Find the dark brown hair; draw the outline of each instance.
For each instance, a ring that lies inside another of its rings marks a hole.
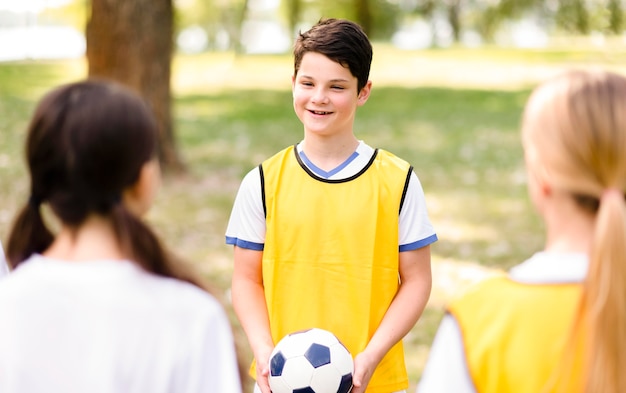
[[[308,31],[299,33],[294,48],[294,77],[298,73],[303,56],[308,52],[316,52],[321,54],[349,69],[352,75],[357,78],[357,95],[368,81],[373,54],[372,46],[366,34],[358,24],[347,20],[330,18],[321,20]]]
[[[222,299],[208,283],[200,278],[190,266],[165,249],[153,231],[120,202],[123,190],[137,181],[143,165],[156,156],[158,129],[152,113],[142,99],[132,91],[114,82],[102,80],[87,80],[59,87],[47,94],[37,106],[29,127],[26,146],[26,155],[31,184],[31,196],[17,217],[11,230],[7,247],[7,255],[10,265],[14,268],[25,261],[34,253],[41,253],[51,245],[54,237],[42,218],[40,204],[47,203],[55,214],[66,226],[78,228],[90,214],[99,214],[110,218],[120,245],[125,254],[147,271],[157,275],[174,278],[191,283],[210,293],[223,303]],[[244,383],[245,368],[239,338],[235,335],[240,377]]]
[[[136,94],[119,84],[102,80],[87,80],[59,87],[47,94],[37,106],[29,127],[26,145],[26,157],[30,176],[31,192],[29,200],[18,215],[11,230],[7,247],[7,256],[11,266],[15,267],[27,260],[33,253],[41,253],[50,246],[54,237],[42,218],[40,204],[46,202],[63,224],[75,228],[79,227],[90,214],[95,213],[110,217],[120,244],[125,253],[148,271],[159,275],[181,278],[199,284],[189,276],[175,271],[179,268],[150,228],[124,207],[120,200],[123,190],[137,181],[142,166],[155,156],[158,130],[154,118],[146,104]]]

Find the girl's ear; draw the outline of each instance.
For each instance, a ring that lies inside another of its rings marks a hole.
[[[525,152],[525,162],[527,178],[527,186],[530,197],[535,207],[539,212],[543,212],[546,201],[554,192],[553,187],[547,179],[548,178],[543,166],[540,165],[535,156],[526,151]]]
[[[152,159],[144,164],[141,169],[137,180],[134,184],[126,188],[123,193],[123,201],[126,207],[134,214],[138,216],[144,215],[150,208],[157,190],[160,184],[160,167],[157,159]]]
[[[358,95],[358,98],[357,105],[360,106],[364,105],[367,101],[369,97],[371,92],[372,84],[371,80],[368,80],[366,84],[361,90]]]

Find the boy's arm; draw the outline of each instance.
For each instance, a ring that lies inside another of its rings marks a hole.
[[[246,334],[256,361],[257,377],[257,383],[263,393],[270,393],[268,378],[268,360],[274,346],[270,331],[268,313],[265,299],[262,272],[262,251],[246,249],[234,246],[234,268],[232,282],[232,301],[235,312]]]
[[[400,252],[399,257],[400,286],[396,295],[379,326],[364,351],[355,357],[354,387],[352,393],[360,393],[364,392],[375,369],[386,353],[412,329],[422,313],[429,298],[432,284],[430,246],[426,246],[415,250]]]

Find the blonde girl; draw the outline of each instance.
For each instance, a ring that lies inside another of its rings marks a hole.
[[[546,248],[514,268],[505,276],[486,280],[450,304],[433,344],[418,392],[554,392],[617,393],[626,391],[626,154],[626,78],[616,73],[597,71],[569,71],[542,84],[531,95],[523,115],[522,134],[530,197],[545,224]]]

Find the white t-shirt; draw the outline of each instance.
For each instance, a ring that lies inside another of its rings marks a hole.
[[[232,332],[228,319],[222,307],[211,295],[188,283],[147,273],[132,262],[104,260],[81,262],[70,262],[55,260],[36,255],[22,264],[0,282],[0,392],[5,393],[79,393],[142,393],[241,392],[240,382]]]
[[[234,203],[226,232],[226,243],[250,249],[263,250],[265,241],[266,226],[261,187],[261,180],[258,168],[254,168],[243,179]],[[410,177],[409,184],[400,214],[399,231],[399,247],[400,251],[414,250],[428,245],[436,241],[437,237],[428,215],[423,189],[417,175],[413,172]],[[349,178],[363,169],[369,162],[374,153],[374,149],[360,140],[357,150],[343,163],[332,171],[327,172],[315,166],[302,152],[302,143],[298,144],[297,148],[302,160],[313,173],[323,179],[337,180]]]
[[[428,360],[417,388],[417,393],[428,393],[432,392],[445,393],[476,393],[475,389],[466,365],[462,335],[458,324],[453,316],[446,314],[443,318],[431,346]],[[587,274],[588,260],[586,254],[570,253],[538,252],[529,259],[511,269],[508,275],[512,280],[527,284],[564,283],[578,283],[583,281]]]
[[[4,276],[8,275],[9,271],[8,265],[6,259],[3,248],[1,242],[0,245],[0,279]]]

